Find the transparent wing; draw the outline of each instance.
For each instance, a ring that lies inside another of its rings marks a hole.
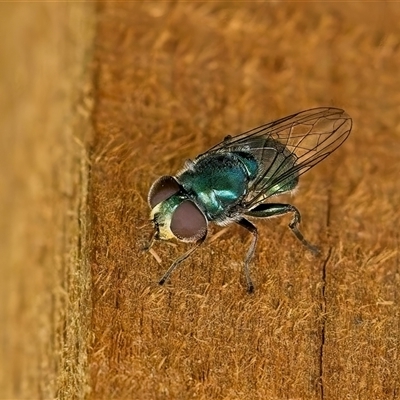
[[[252,153],[259,163],[259,170],[256,178],[251,184],[248,190],[248,194],[244,200],[243,207],[250,209],[271,196],[293,189],[297,185],[298,177],[316,165],[327,157],[345,141],[350,133],[352,126],[352,120],[342,109],[326,107],[321,107],[300,112],[258,127],[233,137],[229,135],[220,143],[208,150],[205,154],[212,152],[243,151]]]

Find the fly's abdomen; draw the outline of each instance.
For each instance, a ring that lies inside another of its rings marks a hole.
[[[296,155],[289,150],[285,145],[271,138],[256,138],[250,140],[246,143],[248,150],[258,162],[259,168],[256,185],[252,188],[253,192],[249,194],[249,199],[253,196],[261,199],[284,193],[292,190],[298,185],[298,175],[295,170],[295,166],[297,159]]]
[[[206,155],[197,160],[185,171],[176,177],[185,190],[196,202],[203,210],[210,221],[227,216],[231,207],[239,203],[242,198],[246,195],[248,188],[249,182],[254,179],[257,174],[258,168],[258,164],[254,157],[247,153],[243,152],[229,152]]]

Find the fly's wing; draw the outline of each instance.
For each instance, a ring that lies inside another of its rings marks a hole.
[[[291,190],[297,185],[299,176],[306,172],[327,157],[345,141],[350,133],[352,126],[352,120],[342,109],[325,107],[321,107],[300,112],[258,127],[233,137],[229,136],[205,153],[239,151],[249,152],[255,157],[259,164],[257,176],[251,183],[248,189],[248,193],[242,204],[244,208],[251,209],[269,197]]]

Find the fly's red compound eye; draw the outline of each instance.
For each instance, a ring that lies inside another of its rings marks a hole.
[[[180,190],[180,186],[172,176],[163,176],[153,183],[150,189],[148,197],[148,201],[151,207],[153,208],[158,204],[175,194]]]
[[[187,200],[181,203],[175,210],[172,216],[170,228],[173,234],[178,238],[184,241],[191,242],[196,241],[206,234],[207,226],[207,221],[204,215],[192,201]]]

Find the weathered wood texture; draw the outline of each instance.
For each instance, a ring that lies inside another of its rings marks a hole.
[[[43,121],[38,117],[31,140],[16,141],[7,159],[14,166],[7,185],[16,191],[1,200],[9,211],[5,226],[11,233],[2,243],[2,253],[8,256],[7,274],[13,284],[6,290],[7,302],[3,313],[10,323],[2,336],[7,345],[1,361],[11,364],[12,379],[3,380],[10,396],[21,398],[23,393],[35,393],[39,397],[87,397],[91,399],[400,399],[399,321],[400,113],[400,49],[399,4],[334,3],[213,3],[105,2],[87,14],[80,26],[90,25],[94,15],[97,19],[92,77],[94,105],[92,111],[84,90],[62,97],[70,105],[69,114],[52,97],[41,99],[44,76],[36,82],[38,93],[20,113],[25,123],[51,105],[58,112],[48,117],[56,127],[70,130],[63,135],[56,129],[40,131]],[[321,258],[314,258],[299,244],[287,228],[288,218],[259,222],[260,241],[252,272],[256,286],[255,295],[246,294],[242,263],[250,238],[241,228],[212,229],[221,236],[209,242],[175,272],[164,288],[156,283],[173,259],[186,249],[186,245],[155,244],[162,265],[142,249],[152,232],[146,198],[149,186],[160,175],[173,174],[186,158],[193,157],[229,134],[234,134],[292,112],[320,105],[343,107],[355,120],[351,138],[329,159],[304,176],[296,196],[290,199],[303,213],[303,233],[324,250]],[[80,53],[68,61],[80,71],[85,70],[87,59]],[[64,80],[73,86],[90,78],[65,74]],[[62,72],[62,51],[54,49],[53,60]],[[89,137],[88,115],[92,118],[94,136]],[[90,34],[86,30],[82,39],[90,49]],[[64,24],[46,27],[61,34]],[[35,56],[42,64],[49,51]],[[32,377],[34,362],[42,372]]]
[[[101,7],[96,53],[98,65],[97,97],[91,183],[93,302],[92,332],[94,339],[90,360],[93,398],[294,398],[298,399],[391,398],[399,397],[399,297],[399,239],[397,222],[399,215],[399,147],[400,31],[395,19],[400,13],[399,5],[344,4],[329,6],[310,4],[206,3],[124,5],[109,3]],[[317,105],[333,105],[345,108],[356,121],[351,139],[329,160],[305,176],[293,202],[303,211],[303,232],[322,247],[324,255],[318,260],[308,254],[286,228],[288,218],[259,223],[261,238],[253,271],[257,293],[250,297],[244,290],[242,263],[250,235],[234,227],[183,264],[164,289],[157,287],[156,281],[183,248],[159,244],[155,248],[162,259],[162,266],[141,250],[152,230],[145,222],[147,215],[146,195],[149,185],[158,175],[174,173],[186,157],[193,157],[229,133],[236,133],[291,112]]]
[[[86,361],[90,316],[90,273],[86,259],[85,241],[88,224],[86,220],[86,199],[88,175],[87,152],[84,144],[91,131],[91,110],[89,89],[93,79],[90,67],[93,54],[95,23],[93,6],[89,4],[45,3],[8,3],[0,4],[0,114],[0,275],[0,399],[22,399],[83,398],[88,391]]]

